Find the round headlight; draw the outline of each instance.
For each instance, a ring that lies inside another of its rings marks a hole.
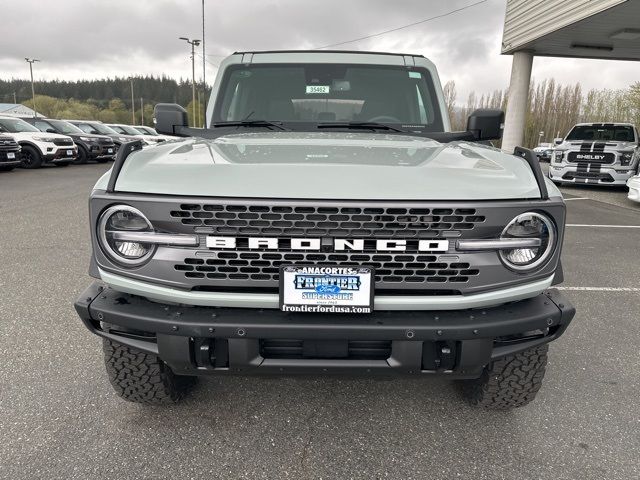
[[[102,213],[98,222],[97,232],[100,245],[107,256],[114,261],[125,266],[139,266],[146,262],[155,253],[155,245],[136,241],[122,240],[118,234],[125,232],[131,233],[142,232],[153,232],[152,224],[138,209],[125,205],[117,205],[108,208]]]
[[[517,271],[528,271],[533,270],[543,265],[552,255],[554,251],[557,237],[555,226],[552,220],[544,215],[533,212],[528,212],[515,217],[502,232],[501,238],[506,239],[540,239],[540,245],[535,247],[517,248],[500,251],[500,256],[503,262],[510,268]]]

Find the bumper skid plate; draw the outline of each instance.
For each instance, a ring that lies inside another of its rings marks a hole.
[[[118,292],[94,281],[75,303],[76,310],[87,328],[97,335],[158,355],[178,374],[197,375],[224,373],[258,374],[262,373],[285,374],[302,373],[409,374],[440,373],[462,378],[478,377],[489,361],[552,341],[563,333],[575,315],[575,309],[557,290],[551,289],[536,297],[492,308],[451,311],[376,311],[370,315],[340,314],[305,314],[285,313],[278,310],[200,307],[160,304],[141,297]]]

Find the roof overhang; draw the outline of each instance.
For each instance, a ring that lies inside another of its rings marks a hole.
[[[528,0],[508,0],[505,21],[502,54],[510,54],[523,50],[529,51],[538,56],[571,57],[618,60],[640,60],[640,1],[626,0],[546,0],[535,2]]]

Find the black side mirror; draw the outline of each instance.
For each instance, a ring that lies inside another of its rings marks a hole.
[[[46,133],[55,133],[53,134],[57,133],[55,129],[51,128],[47,128],[46,131]]]
[[[90,132],[90,134],[99,134],[99,132],[97,130],[93,129],[91,129]]]
[[[502,110],[484,109],[478,109],[473,112],[468,119],[467,130],[472,133],[477,141],[498,140],[502,138],[505,114]]]
[[[564,139],[562,138],[555,138],[554,141],[555,145],[561,145],[564,141]]]
[[[188,117],[187,112],[181,105],[165,103],[158,103],[154,109],[155,130],[160,134],[173,135],[181,135],[180,129],[188,127]]]

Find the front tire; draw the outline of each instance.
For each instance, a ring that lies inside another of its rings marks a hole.
[[[120,397],[131,402],[147,405],[171,405],[180,401],[188,390],[197,381],[196,377],[177,376],[166,364],[155,355],[143,352],[132,347],[125,346],[103,338],[103,348],[105,365],[111,385]]]
[[[474,406],[497,410],[505,410],[523,406],[533,401],[542,384],[547,362],[548,345],[545,344],[492,362],[485,368],[480,378],[472,380],[463,381],[463,392],[468,401]]]
[[[24,145],[20,153],[21,165],[22,168],[31,169],[40,168],[43,162],[41,153],[35,148],[27,145]]]
[[[75,161],[73,162],[76,164],[86,164],[88,161],[88,153],[86,149],[80,145],[78,145],[78,155]]]

